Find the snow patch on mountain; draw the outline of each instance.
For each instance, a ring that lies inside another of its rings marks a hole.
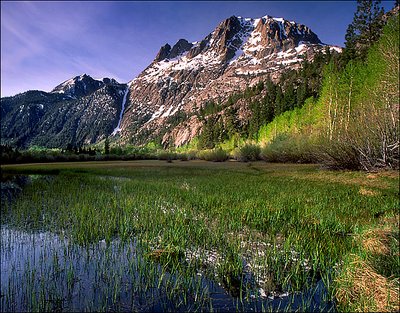
[[[168,59],[160,61],[154,64],[144,71],[141,76],[146,82],[151,83],[158,81],[158,78],[167,76],[169,72],[190,69],[197,69],[203,66],[209,66],[222,63],[217,59],[218,55],[212,51],[210,51],[204,54],[200,54],[191,59],[187,57],[187,52],[173,59]]]
[[[150,119],[146,122],[146,124],[151,122],[153,120],[160,116],[164,111],[165,107],[164,105],[160,105],[162,106],[154,113],[153,114]]]

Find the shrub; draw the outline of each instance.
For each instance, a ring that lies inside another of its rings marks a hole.
[[[337,142],[339,141],[332,142],[328,142],[320,145],[320,149],[318,153],[318,162],[329,168],[334,169],[345,169],[360,170],[362,167],[360,161],[359,154],[355,148],[351,145],[350,140],[346,142]]]
[[[193,150],[188,150],[190,151],[183,152],[179,152],[175,153],[175,159],[183,161],[187,161],[196,159],[197,157],[197,152],[199,151]]]
[[[208,150],[203,150],[198,152],[197,155],[198,158],[203,160],[210,161],[219,162],[223,162],[227,160],[228,158],[228,154],[223,149],[219,148],[214,148],[216,149]]]
[[[161,151],[157,153],[157,159],[160,160],[165,160],[169,161],[172,160],[176,160],[178,156],[176,153],[164,150],[161,150]]]
[[[260,159],[260,154],[261,150],[259,146],[255,144],[245,144],[245,145],[237,149],[233,152],[233,155],[235,159],[241,162],[255,161]]]
[[[314,146],[307,137],[299,135],[280,134],[276,137],[267,145],[261,149],[260,155],[262,159],[268,162],[274,162],[307,163],[312,163],[318,161],[318,157],[316,152]]]
[[[197,151],[195,150],[191,150],[187,152],[186,153],[187,159],[189,160],[193,160],[197,158]]]

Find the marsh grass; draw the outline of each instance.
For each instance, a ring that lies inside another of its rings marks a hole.
[[[66,239],[70,245],[96,251],[97,244],[102,243],[107,247],[118,241],[120,245],[109,255],[88,255],[88,260],[98,257],[98,268],[92,273],[104,273],[103,277],[94,279],[99,286],[106,286],[104,302],[94,299],[88,307],[92,310],[146,310],[139,304],[144,302],[155,310],[222,310],[226,303],[219,305],[211,287],[223,292],[231,307],[246,311],[252,306],[259,310],[274,311],[279,309],[267,303],[271,299],[286,299],[290,295],[299,295],[313,289],[322,281],[328,289],[320,305],[335,301],[334,295],[351,300],[342,302],[348,308],[358,301],[356,297],[341,296],[335,291],[343,289],[351,279],[334,280],[346,272],[352,262],[344,262],[350,254],[361,255],[366,253],[362,238],[368,241],[366,230],[379,226],[380,219],[392,216],[398,207],[398,175],[382,175],[366,178],[368,174],[355,172],[336,172],[321,170],[313,165],[287,165],[253,162],[250,166],[236,162],[219,163],[196,161],[167,163],[163,161],[136,161],[128,162],[23,165],[2,167],[4,172],[23,173],[59,173],[50,180],[39,179],[26,186],[11,206],[2,206],[1,223],[16,229],[40,232],[47,231]],[[40,289],[42,293],[27,290],[23,302],[26,309],[37,307],[48,309],[45,304],[51,303],[55,308],[65,304],[64,296],[70,292],[72,299],[80,292],[75,289],[79,278],[68,262],[61,263],[66,284],[64,293],[49,285],[38,286],[39,280],[33,277],[34,269],[26,269],[32,290]],[[306,310],[312,308],[311,300],[303,299],[305,303],[285,303],[286,310]],[[105,269],[123,252],[126,257],[119,267],[109,273]],[[123,295],[131,289],[142,295],[141,300],[130,299],[128,305]],[[7,300],[22,283],[17,277],[12,280],[7,296]],[[392,257],[387,262],[379,275],[386,275],[394,265]],[[2,308],[13,310],[13,299],[2,302]],[[379,191],[372,195],[360,194],[361,187]],[[45,278],[61,272],[57,267],[52,267]],[[134,243],[136,252],[126,252],[123,247]],[[126,284],[133,277],[135,283]],[[59,264],[53,258],[51,264]]]
[[[399,214],[379,218],[377,225],[371,226],[362,231],[356,238],[360,251],[358,254],[350,254],[346,259],[346,265],[343,270],[336,278],[335,282],[337,286],[336,295],[339,307],[345,308],[359,312],[367,311],[390,312],[399,312],[400,294],[399,290],[400,284],[399,231]]]
[[[351,263],[346,266],[345,270],[337,281],[339,285],[336,295],[338,302],[340,306],[350,308],[350,311],[359,312],[371,311],[378,312],[399,312],[399,280],[391,279],[377,273],[375,269],[371,267],[371,265],[354,255]]]

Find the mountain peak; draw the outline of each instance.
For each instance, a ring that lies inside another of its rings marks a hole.
[[[165,45],[161,47],[154,61],[154,62],[158,62],[167,58],[170,53],[171,49],[171,47],[167,42]]]
[[[193,45],[194,44],[190,43],[185,39],[179,39],[175,45],[172,48],[170,52],[169,58],[174,58],[184,53],[185,52],[190,50]]]
[[[185,39],[179,39],[175,45],[171,48],[171,47],[168,43],[161,47],[154,61],[154,62],[158,62],[167,59],[172,59],[177,57],[188,51],[192,48],[193,44],[194,43],[190,43]]]
[[[265,58],[269,55],[298,48],[301,44],[314,45],[322,45],[322,43],[316,34],[311,31],[307,26],[291,21],[286,20],[281,17],[273,17],[269,15],[265,15],[259,18],[237,17],[233,15],[219,23],[215,30],[208,35],[203,40],[190,43],[184,39],[179,39],[177,43],[172,47],[168,43],[161,47],[157,55],[152,64],[164,61],[168,62],[172,64],[175,58],[190,60],[202,55],[205,62],[216,62],[225,63],[236,60],[239,56],[244,54],[252,58]]]
[[[51,92],[54,93],[62,93],[67,95],[71,97],[79,97],[84,96],[93,92],[102,87],[106,83],[102,81],[94,79],[90,76],[85,73],[74,77],[70,79],[65,81],[59,85],[54,88]]]
[[[91,76],[86,74],[87,73],[84,73],[80,75],[81,76],[74,77],[79,79],[81,80],[84,79],[91,78]]]
[[[48,117],[47,112],[54,112],[54,122],[42,125],[54,125],[53,132],[63,134],[53,144],[64,144],[64,133],[58,129],[70,115],[70,110],[62,110],[63,106],[83,115],[75,118],[68,125],[84,125],[84,128],[72,129],[71,138],[80,142],[94,143],[117,130],[121,141],[142,144],[149,140],[162,138],[162,144],[183,145],[200,133],[203,122],[191,113],[196,112],[208,102],[223,103],[229,96],[267,79],[277,81],[285,71],[298,69],[304,60],[311,61],[318,52],[324,52],[326,48],[340,52],[337,47],[323,45],[316,34],[306,26],[283,18],[265,15],[258,18],[230,16],[222,21],[204,38],[191,42],[185,39],[178,39],[174,45],[166,43],[160,49],[152,63],[135,78],[127,84],[121,84],[110,78],[94,78],[84,73],[69,79],[55,87],[51,93],[34,93],[35,101],[26,107],[24,103],[16,98],[21,104],[15,107],[16,114],[30,114],[30,107],[38,112],[39,120]],[[246,103],[238,107],[240,118],[246,119]],[[181,117],[186,115],[191,117],[181,123]],[[100,120],[103,126],[94,127]],[[14,130],[8,134],[13,138]],[[33,99],[32,95],[27,95],[28,99]],[[48,105],[53,102],[57,105]],[[63,116],[60,112],[66,112]]]

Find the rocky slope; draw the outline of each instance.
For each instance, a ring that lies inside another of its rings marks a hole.
[[[311,60],[316,52],[327,48],[333,51],[341,52],[341,48],[324,45],[308,27],[294,22],[268,16],[256,19],[232,16],[219,24],[216,29],[199,42],[190,43],[182,38],[172,47],[168,44],[162,47],[153,62],[136,78],[130,82],[129,97],[122,121],[121,141],[141,144],[153,138],[161,138],[164,145],[168,142],[178,146],[186,143],[199,133],[202,123],[193,117],[189,121],[183,121],[179,126],[169,122],[179,113],[188,115],[192,112],[197,111],[208,101],[213,100],[221,103],[231,94],[254,84],[269,77],[276,81],[284,70],[298,68],[303,60]]]

